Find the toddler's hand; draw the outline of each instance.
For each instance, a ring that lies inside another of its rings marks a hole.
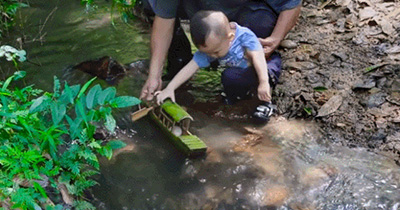
[[[269,82],[263,82],[259,84],[258,88],[257,92],[258,90],[258,97],[261,101],[270,102],[271,100],[271,92]]]
[[[161,91],[156,92],[155,94],[157,98],[157,104],[160,105],[165,99],[170,98],[174,103],[175,101],[175,99],[174,90],[171,90],[167,88]]]

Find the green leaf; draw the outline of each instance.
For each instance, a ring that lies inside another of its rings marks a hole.
[[[123,142],[119,140],[113,140],[115,141],[111,141],[106,144],[109,146],[114,150],[114,149],[118,149],[122,148],[126,146],[126,143]]]
[[[114,132],[116,126],[116,122],[112,115],[110,114],[108,115],[106,115],[106,121],[105,125],[108,131],[109,130],[110,132]]]
[[[312,113],[312,109],[307,107],[305,107],[304,110],[308,115],[311,115]]]
[[[25,77],[26,75],[26,71],[18,71],[14,72],[14,77],[15,75],[14,80],[18,80]]]
[[[319,91],[320,92],[328,90],[329,89],[323,86],[318,86],[313,88],[315,91]]]
[[[83,100],[78,100],[76,103],[75,107],[75,111],[77,116],[78,117],[82,118],[85,123],[87,123],[86,113],[85,108],[82,103]]]
[[[101,145],[97,142],[93,141],[95,142],[91,142],[89,145],[89,147],[97,149],[101,148]]]
[[[40,97],[33,100],[33,104],[31,106],[29,110],[30,113],[39,112],[43,111],[46,107],[48,105],[47,100],[49,99],[48,96],[44,95]]]
[[[99,153],[109,159],[113,158],[112,157],[113,152],[112,151],[111,147],[109,145],[105,145],[107,146],[102,147],[100,151],[99,152]]]
[[[138,98],[130,96],[119,96],[110,101],[112,107],[121,108],[133,106],[141,103],[141,99],[140,101]]]
[[[97,100],[99,91],[101,93],[102,91],[101,86],[98,84],[96,85],[90,89],[86,97],[86,105],[88,109],[92,109],[93,107],[97,105]]]
[[[79,91],[81,86],[78,84],[79,85],[74,85],[69,88],[71,88],[72,96],[74,99],[76,97]]]
[[[53,90],[54,94],[54,97],[58,98],[60,94],[60,89],[61,85],[59,80],[55,75],[54,78],[54,86]]]
[[[70,86],[65,81],[64,90],[63,90],[61,95],[59,99],[59,100],[67,104],[68,103],[74,104],[73,103],[74,100]]]
[[[116,94],[116,89],[113,87],[109,87],[107,88],[103,91],[102,92],[99,96],[98,98],[98,102],[101,106],[102,105],[111,100],[114,99],[114,98]]]
[[[11,76],[8,78],[7,79],[4,83],[2,89],[2,91],[5,91],[15,76],[13,76],[15,75]]]
[[[38,191],[44,198],[48,198],[48,197],[44,188],[39,184],[35,181],[34,180],[33,185],[36,191]]]
[[[75,209],[78,210],[95,210],[96,208],[90,203],[86,201],[75,201],[74,204]]]
[[[56,103],[52,103],[50,106],[51,110],[52,118],[54,124],[57,125],[64,117],[66,113],[66,106],[64,104]]]
[[[90,85],[97,77],[95,77],[93,78],[84,84],[82,88],[78,94],[77,98],[80,98],[84,93]]]

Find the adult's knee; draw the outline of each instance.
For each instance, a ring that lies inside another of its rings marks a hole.
[[[250,29],[259,37],[264,38],[270,36],[277,22],[278,14],[272,10],[269,6],[264,3],[258,2],[252,2],[247,6],[241,9],[237,14],[235,18],[239,25],[245,26]]]

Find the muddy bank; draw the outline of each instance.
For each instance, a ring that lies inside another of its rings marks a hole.
[[[301,15],[296,26],[282,43],[279,50],[283,58],[283,73],[273,94],[277,109],[276,115],[290,119],[295,118],[305,119],[317,122],[331,141],[352,147],[365,147],[392,156],[399,165],[400,157],[400,26],[400,3],[392,1],[361,1],[357,3],[352,1],[329,1],[325,4],[312,1],[304,1]],[[243,101],[236,106],[224,106],[218,96],[214,99],[217,103],[191,103],[195,100],[187,91],[187,86],[176,93],[184,100],[177,101],[183,104],[215,116],[235,120],[248,121],[250,111],[256,107],[252,100]],[[390,17],[392,21],[386,22]]]
[[[279,114],[289,118],[307,118],[317,122],[333,142],[337,142],[350,146],[363,146],[379,151],[389,151],[398,162],[400,158],[400,43],[399,35],[400,3],[387,1],[362,1],[358,3],[353,2],[333,1],[320,10],[323,5],[319,5],[306,1],[298,24],[292,32],[287,36],[286,48],[281,48],[284,61],[284,71],[279,84],[274,92]],[[367,16],[364,10],[375,10],[375,16]],[[383,22],[387,17],[392,17],[398,21]],[[389,31],[384,27],[389,27],[394,30]]]

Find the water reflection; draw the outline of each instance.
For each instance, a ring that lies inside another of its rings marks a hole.
[[[363,149],[351,149],[326,142],[314,124],[300,121],[290,121],[280,118],[276,118],[263,128],[238,129],[241,125],[209,117],[195,110],[189,110],[198,122],[194,124],[194,132],[212,148],[206,158],[191,160],[179,155],[152,123],[147,119],[138,122],[138,127],[149,126],[134,135],[136,152],[116,156],[116,163],[104,163],[100,185],[96,187],[96,193],[107,209],[140,209],[144,208],[167,209],[397,209],[400,201],[400,169],[390,160],[381,155],[374,154]],[[149,130],[153,129],[153,135],[149,135]]]

